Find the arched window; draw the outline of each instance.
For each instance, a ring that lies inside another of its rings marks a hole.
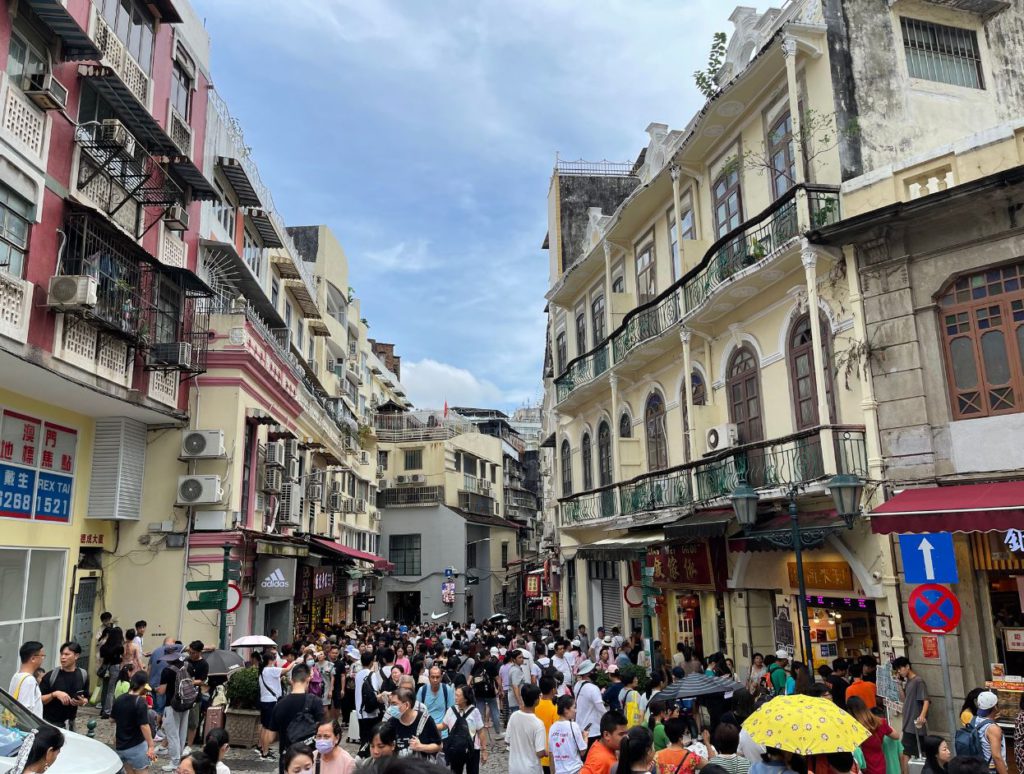
[[[619,432],[620,438],[630,438],[632,435],[632,422],[631,418],[627,412],[625,412],[620,416],[619,427]]]
[[[589,433],[585,433],[582,438],[581,445],[581,457],[583,480],[583,490],[588,491],[593,488],[593,475],[592,458],[591,437]]]
[[[599,486],[606,486],[612,484],[612,467],[611,434],[608,422],[602,421],[598,429],[598,454],[599,476]]]
[[[570,496],[573,492],[572,481],[571,458],[571,448],[568,440],[563,440],[561,447],[561,473],[562,497]]]
[[[797,429],[801,430],[819,425],[817,385],[814,373],[812,332],[809,314],[804,314],[793,323],[789,332],[788,352],[791,388]],[[831,342],[827,321],[820,319],[826,393],[830,414],[829,421],[834,421],[835,413],[833,401]]]
[[[665,412],[664,401],[659,393],[654,392],[648,397],[645,407],[645,420],[648,466],[649,470],[659,470],[668,467],[667,441],[665,426]]]
[[[691,428],[684,387],[684,392],[680,396],[680,403],[683,421],[683,445],[685,462],[691,462],[691,457],[689,439]],[[693,405],[698,406],[706,405],[707,394],[704,380],[695,368],[691,373],[691,386]]]
[[[947,362],[947,377],[954,416],[962,419],[1019,412],[1024,404],[1024,262],[980,272],[957,280],[939,300],[940,316]]]
[[[764,440],[759,379],[759,368],[755,354],[748,345],[743,345],[732,355],[727,370],[727,390],[730,421],[737,425],[739,443],[744,444]]]

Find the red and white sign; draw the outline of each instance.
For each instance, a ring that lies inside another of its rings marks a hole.
[[[1024,628],[1005,628],[1003,631],[1006,650],[1014,652],[1024,652]]]
[[[910,618],[924,631],[934,634],[947,634],[956,629],[961,617],[961,607],[959,601],[950,589],[938,584],[924,584],[915,587],[908,600]]]
[[[921,638],[922,646],[922,654],[924,658],[935,659],[940,658],[938,639],[936,636],[924,636]]]
[[[642,587],[636,583],[625,587],[623,594],[624,600],[629,607],[634,608],[642,607],[643,601],[643,596]]]
[[[242,600],[242,595],[240,587],[234,583],[227,583],[226,603],[225,612],[230,613],[235,611],[240,607]]]

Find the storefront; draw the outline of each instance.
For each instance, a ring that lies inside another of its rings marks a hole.
[[[256,561],[255,590],[256,608],[254,634],[268,634],[277,629],[279,641],[290,641],[293,636],[293,611],[296,589],[297,559],[293,557],[262,556]]]
[[[820,595],[808,595],[807,601],[813,656],[812,665],[814,670],[823,665],[830,665],[833,660],[839,657],[856,660],[862,656],[880,653],[877,631],[878,617],[874,600],[861,597],[828,597]]]
[[[300,564],[298,570],[294,603],[294,620],[293,625],[295,633],[305,633],[323,629],[330,626],[336,622],[334,600],[337,593],[336,584],[336,568],[332,566],[316,566],[308,564]]]

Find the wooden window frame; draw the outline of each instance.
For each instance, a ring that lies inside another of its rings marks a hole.
[[[653,390],[648,396],[644,405],[645,446],[646,446],[648,471],[662,470],[668,467],[668,443],[666,421],[667,412],[664,398],[659,392]],[[656,400],[660,405],[660,414],[652,414],[652,405]]]
[[[573,494],[571,463],[571,446],[568,440],[564,439],[560,447],[560,453],[559,457],[560,463],[562,497],[567,497]]]
[[[767,134],[768,159],[771,167],[770,178],[772,201],[780,199],[795,183],[796,164],[792,128],[792,117],[789,111],[783,111],[770,125]],[[782,152],[787,165],[785,171],[779,170],[774,163],[777,152]],[[788,127],[783,135],[777,142],[773,142],[773,138],[777,130],[788,122]],[[780,189],[780,183],[785,184]]]
[[[618,427],[619,437],[622,438],[632,438],[632,419],[628,412],[623,412],[619,419]],[[626,429],[626,433],[622,431]]]
[[[719,239],[733,230],[743,223],[742,179],[738,168],[720,173],[711,186],[712,206],[715,224],[715,238]],[[727,205],[733,192],[736,196],[736,213],[728,213],[726,221],[722,221],[719,216],[719,205]],[[724,180],[727,185],[720,197],[716,192],[719,186]],[[736,224],[730,225],[734,214],[736,218]],[[727,182],[735,175],[735,180],[731,183]]]
[[[607,334],[606,325],[606,301],[603,293],[595,296],[591,303],[591,321],[593,333],[593,341],[595,347],[605,340]]]
[[[599,486],[607,486],[613,483],[612,458],[612,453],[611,449],[612,437],[611,430],[608,422],[603,420],[599,425],[597,434],[598,442],[598,478]]]
[[[693,406],[706,405],[707,397],[706,386],[703,378],[697,369],[692,369],[690,377]],[[684,462],[687,463],[691,461],[690,447],[688,441],[688,436],[692,431],[684,387],[680,397],[683,425],[683,436]]]
[[[657,276],[656,263],[657,259],[653,228],[636,244],[640,247],[634,246],[635,257],[635,268],[637,303],[641,305],[653,300],[657,295]],[[645,285],[650,289],[648,293],[642,292]],[[641,266],[642,259],[648,259],[645,264]]]
[[[726,371],[726,397],[730,422],[737,425],[740,444],[757,442],[765,439],[763,402],[761,394],[760,374],[761,370],[756,352],[747,343],[736,349],[730,357]],[[751,399],[756,399],[758,412],[757,417],[757,437],[751,437],[756,434],[750,432],[751,420],[746,408]],[[737,361],[747,355],[754,368],[735,373]],[[736,402],[733,389],[738,386],[744,391],[742,401]],[[747,385],[752,381],[757,391],[752,395],[747,389]],[[737,412],[739,405],[743,405],[743,418]]]
[[[556,343],[556,359],[557,373],[560,374],[564,372],[568,362],[567,339],[566,331],[562,330],[556,334],[555,345]]]
[[[577,356],[583,355],[588,350],[587,341],[586,310],[582,307],[575,316],[575,332],[576,338]]]
[[[786,355],[792,407],[794,414],[794,425],[797,431],[815,427],[822,424],[818,409],[817,380],[814,373],[813,346],[812,340],[800,345],[794,345],[794,338],[800,327],[810,322],[810,312],[805,312],[794,319],[787,332],[787,344]],[[823,315],[819,314],[823,356],[825,373],[826,397],[830,414],[828,419],[829,423],[835,422],[836,414],[834,385],[832,375],[832,338],[828,321]],[[810,378],[811,393],[808,399],[813,403],[813,415],[808,422],[802,422],[798,392],[798,383],[801,378]],[[806,377],[799,377],[797,373],[797,357],[807,354],[810,358],[810,374]]]
[[[594,488],[593,479],[593,455],[590,432],[588,432],[583,435],[581,442],[581,451],[582,481],[583,491],[588,491]]]

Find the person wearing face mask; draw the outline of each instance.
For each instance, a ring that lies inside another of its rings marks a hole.
[[[415,709],[415,695],[406,688],[400,688],[390,696],[391,703],[388,709],[388,721],[394,728],[396,736],[396,757],[416,756],[422,758],[433,759],[441,749],[442,739],[435,723],[429,713],[420,712]]]
[[[323,723],[318,727],[315,738],[316,766],[320,774],[352,774],[355,770],[355,762],[351,755],[341,747],[343,729],[341,724],[337,719]]]

